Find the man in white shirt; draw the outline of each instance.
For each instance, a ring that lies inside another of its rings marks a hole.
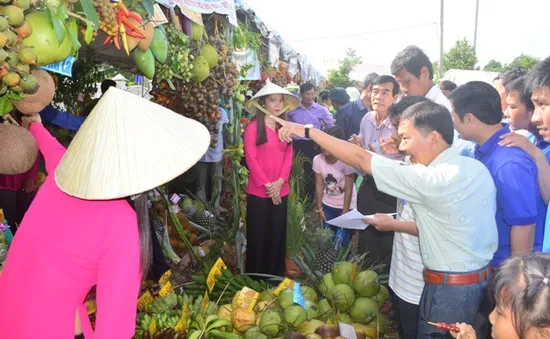
[[[498,237],[495,218],[496,206],[496,190],[492,177],[484,165],[477,160],[461,156],[452,145],[454,132],[452,119],[445,107],[432,102],[421,102],[410,107],[403,113],[398,130],[402,140],[399,149],[415,159],[416,164],[408,165],[365,151],[361,147],[331,137],[309,125],[304,126],[287,122],[278,118],[272,118],[281,124],[279,139],[289,142],[295,136],[308,137],[345,163],[373,176],[377,186],[381,191],[407,201],[415,212],[423,264],[426,268],[424,272],[425,287],[420,301],[417,338],[429,338],[445,335],[445,332],[427,324],[427,321],[453,323],[460,321],[472,323],[475,318],[486,317],[480,310],[484,300],[491,271],[490,262],[497,248]]]
[[[433,83],[433,67],[427,55],[417,46],[412,45],[407,47],[396,56],[391,65],[391,72],[395,77],[399,83],[403,92],[407,95],[414,96],[423,96],[447,108],[450,114],[452,107],[450,102],[438,85]],[[460,139],[458,134],[455,130],[453,146],[457,148],[461,155],[472,157],[475,145],[473,143]]]

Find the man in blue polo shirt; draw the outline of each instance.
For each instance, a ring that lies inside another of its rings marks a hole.
[[[489,83],[473,81],[459,87],[450,94],[453,102],[453,116],[455,128],[464,139],[473,141],[477,144],[475,148],[475,158],[483,162],[493,177],[497,190],[497,208],[496,219],[499,236],[499,246],[491,264],[497,268],[503,261],[511,256],[520,255],[534,251],[541,252],[545,218],[545,207],[540,195],[537,179],[538,171],[535,163],[529,155],[519,148],[500,146],[501,136],[511,131],[507,124],[501,124],[502,116],[502,109],[501,102],[498,92]]]

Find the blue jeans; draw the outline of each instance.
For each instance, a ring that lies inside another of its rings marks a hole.
[[[335,240],[338,230],[342,230],[343,234],[342,247],[346,247],[351,239],[350,231],[346,229],[343,229],[339,227],[331,225],[324,221],[324,227],[329,228],[333,231],[335,235]],[[343,211],[343,209],[334,208],[323,204],[323,210],[326,220],[331,220],[341,215]]]
[[[430,284],[426,283],[420,300],[418,317],[419,315],[417,334],[417,339],[451,338],[449,332],[435,328],[426,322],[443,322],[451,324],[464,322],[473,326],[476,332],[478,338],[485,338],[488,320],[487,308],[485,306],[488,282],[485,280],[476,284],[464,285]],[[476,272],[484,271],[482,269]]]

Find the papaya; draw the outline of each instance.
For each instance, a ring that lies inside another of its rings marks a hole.
[[[132,53],[132,56],[135,63],[139,72],[147,78],[149,79],[153,79],[155,72],[155,65],[153,53],[148,49],[145,53],[139,49],[135,49]]]
[[[157,61],[158,61],[162,64],[166,61],[168,53],[168,44],[167,39],[165,33],[162,28],[156,27],[154,30],[154,37],[150,47],[150,49]]]
[[[143,34],[145,38],[140,40],[138,44],[138,48],[143,52],[147,51],[150,47],[154,38],[154,30],[155,32],[154,26],[152,22],[148,22],[142,29]]]
[[[53,26],[47,14],[43,11],[35,11],[30,13],[25,17],[25,21],[31,26],[33,32],[30,36],[23,39],[22,43],[22,47],[29,46],[34,46],[37,56],[37,66],[41,66],[62,61],[72,54],[72,45],[67,27],[64,27],[65,31],[65,39],[60,43],[58,42],[57,37],[53,29]]]

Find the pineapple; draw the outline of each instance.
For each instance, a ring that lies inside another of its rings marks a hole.
[[[334,234],[332,230],[328,228],[323,227],[315,232],[315,257],[314,270],[325,274],[330,272],[335,262],[336,258],[337,251],[334,250],[333,243]]]
[[[210,211],[205,210],[204,205],[198,205],[196,211],[191,215],[190,221],[208,230],[213,237],[217,235],[222,231],[218,224],[214,215]]]

